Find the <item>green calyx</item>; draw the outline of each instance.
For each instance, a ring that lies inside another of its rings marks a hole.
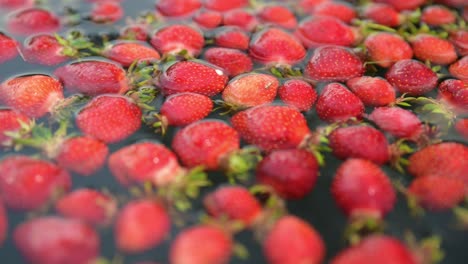
[[[261,151],[256,147],[251,146],[247,146],[239,150],[228,155],[224,163],[224,167],[227,176],[230,183],[233,184],[237,181],[245,182],[249,180],[250,173],[257,165],[262,159]]]

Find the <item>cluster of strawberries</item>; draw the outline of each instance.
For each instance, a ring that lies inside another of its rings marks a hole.
[[[159,252],[157,260],[175,264],[224,264],[246,256],[248,249],[235,241],[239,233],[252,232],[261,246],[265,263],[277,264],[322,263],[326,261],[333,264],[376,263],[423,264],[441,260],[440,239],[433,237],[417,245],[414,237],[405,243],[401,238],[385,234],[385,216],[395,208],[398,192],[408,200],[408,213],[452,211],[464,226],[468,225],[468,211],[463,204],[468,192],[468,0],[385,0],[363,1],[313,0],[270,1],[226,0],[160,0],[137,3],[146,12],[124,23],[125,5],[134,5],[131,1],[107,0],[60,1],[0,0],[0,14],[6,14],[0,39],[0,247],[13,246],[27,263],[46,264],[157,263],[152,260],[141,261],[147,252]],[[315,191],[328,193],[347,220],[348,225],[329,227],[342,230],[350,246],[337,253],[327,253],[327,240],[307,219],[288,211],[288,200],[305,200]],[[81,25],[105,28],[106,32],[91,34],[79,29]],[[115,255],[112,259],[102,254],[102,247],[113,247]],[[21,72],[24,65],[34,65],[36,71]],[[3,75],[11,67],[16,67],[14,76]]]

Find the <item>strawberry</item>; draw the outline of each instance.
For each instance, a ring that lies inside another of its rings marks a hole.
[[[88,263],[95,260],[99,256],[100,250],[100,240],[99,236],[95,230],[86,224],[78,220],[62,218],[55,216],[45,216],[25,221],[18,225],[14,230],[13,237],[15,245],[22,255],[29,263],[46,264],[59,264],[64,263],[77,264]]]
[[[7,237],[8,229],[8,217],[7,212],[3,204],[4,203],[0,201],[0,245],[1,247]]]
[[[390,264],[396,263],[403,264],[416,264],[420,262],[414,253],[412,253],[402,242],[390,236],[377,234],[375,235],[371,235],[365,238],[357,244],[341,251],[331,260],[330,264],[369,264],[373,263]]]
[[[468,80],[468,56],[465,56],[463,57],[454,63],[450,65],[449,70],[450,74],[455,77],[462,80]]]
[[[370,35],[365,39],[364,44],[368,53],[369,58],[373,61],[378,65],[382,67],[387,68],[391,66],[395,63],[401,60],[410,59],[413,57],[413,51],[410,45],[401,37],[393,33],[382,32],[378,32]]]
[[[354,45],[358,38],[357,34],[352,27],[349,26],[337,18],[328,16],[310,16],[302,20],[299,25],[294,34],[303,44],[306,48],[317,47],[325,44],[344,46],[350,46]],[[327,28],[327,31],[322,29]]]
[[[249,32],[252,31],[258,26],[259,22],[255,16],[253,14],[246,10],[242,9],[233,9],[222,13],[224,14],[223,19],[223,24],[227,26],[237,26]]]
[[[430,26],[440,26],[455,23],[456,19],[455,15],[451,10],[444,6],[440,5],[429,5],[431,6],[426,6],[423,10],[421,16],[421,21],[426,24]]]
[[[211,97],[221,92],[224,88],[228,79],[227,75],[219,68],[214,65],[205,62],[197,61],[180,61],[169,65],[159,77],[159,84],[164,95],[168,95],[185,92],[192,92],[202,94]]]
[[[451,32],[449,36],[449,40],[452,42],[456,49],[459,55],[464,56],[468,55],[468,30],[456,30],[458,31]]]
[[[306,55],[306,51],[300,42],[291,34],[276,28],[269,28],[256,33],[255,32],[249,47],[249,55],[255,60],[268,65],[291,65],[300,62]]]
[[[174,94],[166,98],[160,109],[160,114],[161,122],[163,127],[172,126],[183,126],[187,125],[204,118],[210,114],[213,108],[213,103],[210,98],[204,95],[195,93],[185,92],[187,93],[180,93]]]
[[[414,55],[416,58],[422,61],[428,61],[434,64],[447,65],[453,63],[457,58],[457,54],[454,45],[450,42],[441,38],[432,35],[426,34],[419,34],[409,39],[412,46]]]
[[[54,36],[47,34],[38,34],[40,35],[35,35],[25,40],[24,46],[22,50],[24,60],[30,63],[45,65],[50,66],[59,64],[65,62],[69,57],[63,54],[64,48],[57,40]]]
[[[244,226],[251,226],[260,215],[262,209],[260,204],[252,194],[243,186],[221,186],[206,195],[203,200],[203,204],[208,214],[216,218],[227,217],[229,220],[240,221]]]
[[[230,234],[218,227],[204,224],[206,225],[198,225],[187,228],[180,232],[172,243],[169,254],[169,262],[172,264],[228,264],[231,257],[233,249],[233,242]],[[203,244],[199,242],[203,240]]]
[[[384,3],[388,4],[392,6],[399,11],[406,10],[412,10],[416,9],[421,6],[427,1],[424,0],[376,0],[376,2],[380,3]]]
[[[272,186],[279,195],[287,199],[300,199],[306,196],[314,187],[318,177],[319,171],[319,165],[313,154],[305,150],[297,149],[286,149],[271,152],[258,164],[256,172],[256,179],[259,183]]]
[[[55,210],[64,217],[81,220],[93,225],[104,225],[109,224],[111,220],[117,211],[117,202],[109,195],[99,191],[87,188],[79,188],[63,196],[55,202]]]
[[[150,44],[163,55],[170,54],[176,54],[184,50],[191,56],[196,56],[200,54],[202,47],[203,49],[204,41],[203,34],[197,29],[193,27],[185,25],[179,24],[174,24],[165,26],[157,30],[151,37]]]
[[[131,135],[139,129],[141,125],[141,121],[142,113],[140,109],[136,104],[126,97],[115,95],[102,95],[92,99],[77,115],[76,120],[77,127],[86,135],[99,139],[106,143],[114,143],[125,139]]]
[[[344,121],[354,117],[359,118],[363,115],[364,111],[364,105],[360,99],[350,91],[343,85],[338,83],[330,83],[325,86],[318,98],[316,106],[317,116],[322,120],[329,122]]]
[[[15,9],[28,7],[33,5],[34,4],[32,0],[0,0],[0,9]]]
[[[217,27],[222,24],[223,16],[221,12],[220,12],[208,10],[203,10],[199,12],[193,17],[193,21],[197,23],[198,26],[205,29],[212,29]]]
[[[457,113],[468,113],[468,80],[447,79],[440,83],[438,88],[439,92],[438,97],[441,100]]]
[[[422,176],[414,179],[408,189],[409,194],[416,199],[417,203],[427,209],[434,211],[441,211],[451,209],[453,208],[464,199],[466,191],[465,183],[460,179],[437,175],[428,175],[426,176]]]
[[[136,42],[119,42],[109,47],[104,51],[103,55],[108,58],[119,63],[123,66],[126,67],[130,66],[133,62],[137,61],[148,60],[157,60],[161,57],[158,52],[152,48],[147,46],[142,43]]]
[[[177,176],[183,172],[183,168],[180,166],[174,153],[163,145],[158,143],[148,142],[143,142],[139,143],[134,143],[123,147],[111,154],[108,160],[108,166],[111,172],[120,184],[127,186],[134,183],[143,183],[149,181],[153,183],[157,186],[161,186],[170,183]]]
[[[113,23],[121,19],[124,15],[124,10],[119,2],[117,2],[110,0],[105,1],[100,1],[93,4],[90,16],[91,21],[98,23]]]
[[[22,155],[13,155],[5,158],[0,161],[0,171],[3,171],[0,175],[0,194],[7,207],[17,210],[33,210],[45,205],[48,201],[58,194],[69,190],[71,186],[71,179],[69,174],[64,170],[54,164],[43,160],[35,159]]]
[[[60,67],[55,70],[54,73],[64,85],[67,90],[74,93],[80,93],[91,96],[97,96],[97,95],[110,93],[115,94],[124,94],[129,88],[125,70],[116,64],[104,61],[90,60],[80,60]]]
[[[269,5],[264,7],[258,12],[257,17],[265,24],[269,24],[287,29],[294,29],[297,25],[297,20],[294,14],[290,9],[285,6],[279,5]]]
[[[18,48],[18,43],[12,38],[0,32],[0,64],[4,63],[13,59],[17,57],[18,53],[17,46]]]
[[[32,118],[39,118],[53,111],[55,106],[64,98],[63,93],[63,88],[59,81],[49,76],[45,75],[34,74],[32,75],[12,77],[0,84],[0,102],[19,111]]]
[[[53,12],[48,10],[35,7],[30,7],[32,8],[22,9],[14,13],[9,16],[6,22],[6,26],[10,32],[17,35],[26,36],[39,33],[52,33],[58,31],[60,27],[60,21]]]
[[[222,92],[222,97],[225,103],[235,109],[241,109],[255,106],[270,103],[275,99],[279,84],[277,78],[271,75],[259,73],[247,73],[238,76],[230,81]]]
[[[368,218],[381,219],[392,210],[396,201],[396,195],[388,176],[376,165],[369,160],[352,158],[343,162],[337,170],[332,182],[331,191],[334,199],[337,204],[348,217],[352,219],[358,219],[362,217]]]
[[[262,245],[263,253],[269,264],[286,264],[309,263],[313,264],[318,263],[322,263],[325,257],[325,245],[319,233],[308,223],[298,217],[290,215],[287,215],[282,217],[275,223],[264,239]],[[280,250],[286,248],[289,250]]]
[[[215,45],[220,47],[236,49],[245,50],[249,47],[250,36],[240,28],[236,26],[222,26],[217,29],[215,33],[214,40]]]
[[[423,126],[421,121],[415,114],[408,110],[397,107],[377,107],[371,113],[368,118],[378,126],[382,130],[389,133],[395,137],[400,138],[417,139],[423,132]]]
[[[437,74],[424,64],[416,60],[410,59],[405,59],[397,62],[390,67],[387,72],[385,76],[388,82],[392,85],[401,93],[406,93],[409,95],[417,96],[422,95],[429,92],[434,89],[437,85],[438,79]]]
[[[392,27],[396,27],[402,24],[403,20],[403,16],[392,6],[387,4],[381,3],[376,3],[372,2],[363,6],[362,15],[365,18],[382,25]]]
[[[219,11],[221,12],[244,7],[248,5],[250,1],[246,0],[233,0],[229,1],[217,0],[205,0],[204,3],[204,7],[211,10]]]
[[[214,47],[206,49],[204,55],[204,59],[208,62],[221,68],[225,71],[228,76],[233,77],[245,72],[249,72],[253,69],[253,64],[252,60],[248,55],[243,52],[235,49],[221,48]]]
[[[363,76],[350,79],[345,83],[349,89],[362,101],[365,106],[385,106],[394,103],[396,99],[395,93],[395,89],[384,78],[378,77]]]
[[[465,119],[460,119],[456,121],[455,126],[454,126],[456,131],[459,132],[457,133],[463,137],[463,138],[468,139],[468,118],[463,118]]]
[[[198,0],[161,0],[156,2],[156,8],[163,16],[170,17],[174,17],[185,16],[189,15],[202,7],[202,1]]]
[[[370,126],[364,125],[357,125],[355,126],[343,127],[335,129],[329,136],[329,144],[335,156],[341,159],[354,158],[365,159],[380,165],[386,163],[389,159],[389,145],[385,136],[382,132]]]
[[[135,200],[128,203],[122,208],[116,217],[116,221],[114,227],[114,231],[116,246],[119,250],[129,253],[139,253],[157,246],[162,243],[170,231],[170,218],[165,208],[159,203],[155,201],[147,199]]]
[[[15,110],[6,108],[7,109],[0,109],[0,146],[9,146],[11,142],[9,137],[4,133],[8,131],[15,132],[20,130],[22,126],[21,123],[27,124],[31,121],[27,116]]]
[[[332,1],[330,0],[300,0],[298,4],[298,5],[301,9],[302,10],[307,13],[312,13],[316,6],[324,2]]]
[[[261,150],[270,151],[277,149],[283,149],[296,148],[305,138],[310,132],[306,119],[296,108],[279,105],[261,105],[236,113],[231,119],[232,126],[248,144],[252,144],[257,145]]]
[[[334,1],[326,1],[316,5],[311,15],[326,16],[332,16],[337,18],[344,22],[349,24],[351,21],[357,17],[357,13],[353,6],[349,4],[344,2]]]
[[[147,41],[148,37],[148,26],[144,24],[131,24],[120,29],[120,39],[131,40],[143,41]]]
[[[278,92],[279,97],[285,104],[296,107],[300,111],[308,111],[311,109],[317,98],[317,93],[312,85],[304,81],[296,79],[290,79],[285,82],[279,87]]]

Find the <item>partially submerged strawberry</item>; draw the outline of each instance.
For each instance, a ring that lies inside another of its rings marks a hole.
[[[463,114],[464,113],[468,113],[468,80],[448,79],[440,83],[438,88],[439,92],[438,97],[443,103],[448,105],[450,109],[451,109],[457,113]]]
[[[288,7],[280,5],[267,5],[260,10],[257,15],[258,17],[263,23],[272,25],[282,27],[286,29],[294,29],[297,25],[297,20],[292,11]]]
[[[407,59],[411,59],[413,56],[413,51],[411,47],[402,37],[398,35],[393,33],[383,32],[379,32],[370,35],[365,39],[364,44],[366,48],[368,54],[371,61],[375,62],[379,66],[387,68],[399,61]]]
[[[235,49],[223,48],[213,47],[206,50],[204,54],[204,59],[210,63],[217,66],[221,68],[225,71],[228,76],[233,77],[238,75],[242,73],[250,72],[253,67],[253,63],[251,58],[245,53],[239,50]]]
[[[278,89],[278,96],[285,104],[296,107],[300,111],[308,111],[311,109],[317,98],[317,93],[312,85],[304,81],[297,79],[291,79],[284,82]]]
[[[421,121],[415,114],[408,110],[402,108],[396,107],[376,107],[369,116],[369,119],[373,121],[378,127],[384,131],[389,133],[394,136],[398,138],[416,139],[420,136],[423,131],[423,126]]]
[[[421,21],[431,26],[440,26],[454,23],[456,21],[456,17],[455,15],[451,10],[444,6],[440,5],[431,5],[424,8],[421,15]]]
[[[136,42],[119,42],[107,48],[104,52],[104,56],[108,58],[121,64],[125,67],[129,66],[136,61],[155,60],[159,60],[160,56],[158,52],[152,48],[147,46],[142,43]]]
[[[371,2],[363,6],[362,15],[366,18],[374,22],[385,26],[394,27],[401,25],[404,20],[403,15],[399,12],[392,6],[384,3],[379,3]]]
[[[156,2],[156,9],[163,15],[169,17],[175,17],[186,16],[194,12],[199,9],[202,5],[202,1],[198,0],[161,0]]]
[[[357,13],[354,7],[346,2],[334,1],[324,1],[315,7],[312,13],[313,15],[328,16],[332,16],[337,18],[348,24],[357,17]]]
[[[236,26],[223,26],[218,28],[217,28],[214,34],[214,38],[213,40],[215,45],[220,47],[244,50],[248,49],[249,45],[250,37],[243,29]]]
[[[426,34],[418,34],[410,39],[414,54],[416,58],[422,61],[428,61],[434,64],[447,65],[453,63],[457,58],[457,54],[454,45],[450,42],[441,38],[434,36]]]
[[[93,6],[91,11],[90,18],[93,22],[98,23],[113,23],[121,19],[124,15],[124,10],[119,2],[111,1],[99,1],[101,2],[96,2]]]
[[[248,0],[233,0],[229,1],[215,0],[207,0],[205,1],[204,2],[204,7],[211,10],[222,11],[226,11],[243,7],[249,4]]]
[[[345,121],[351,118],[361,118],[364,112],[364,105],[360,99],[350,91],[343,85],[339,83],[330,83],[325,86],[318,98],[316,106],[317,116],[322,120],[329,122]]]
[[[388,82],[385,78],[378,77],[363,76],[350,79],[345,83],[349,89],[362,101],[365,106],[385,106],[395,102],[396,99],[395,90]]]
[[[56,65],[66,61],[69,57],[63,54],[64,48],[58,41],[54,36],[47,34],[39,34],[31,37],[25,40],[24,46],[22,49],[24,59],[29,62],[38,64],[51,66],[52,65]]]
[[[172,25],[168,25],[157,30],[151,37],[151,45],[162,54],[165,55],[176,54],[180,52],[185,50],[190,56],[196,56],[200,53],[202,48],[204,44],[204,39],[202,33],[196,29],[187,25],[177,24]]]
[[[461,80],[468,80],[468,56],[467,56],[462,57],[462,58],[450,65],[449,70],[450,74],[455,77]]]
[[[13,59],[18,56],[18,49],[17,51],[18,44],[14,39],[2,33],[0,33],[0,64],[4,63]]]
[[[406,93],[410,95],[422,95],[429,92],[435,88],[436,88],[438,80],[437,74],[424,64],[416,60],[410,59],[405,59],[397,62],[390,67],[386,74],[386,77],[389,83],[393,85],[400,93]]]
[[[11,138],[4,133],[8,132],[8,131],[12,132],[16,132],[22,129],[22,123],[26,124],[30,122],[30,119],[25,115],[15,110],[6,108],[8,109],[0,109],[0,146],[7,146],[11,145]]]
[[[42,33],[52,33],[58,31],[60,27],[60,22],[57,16],[52,12],[48,10],[36,7],[30,7],[32,8],[23,9],[13,13],[8,16],[7,21],[7,27],[10,32],[23,36],[28,36],[33,34]]]

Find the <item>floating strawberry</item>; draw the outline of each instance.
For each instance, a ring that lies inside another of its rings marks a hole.
[[[344,121],[354,117],[359,118],[363,115],[364,111],[364,106],[361,100],[343,85],[338,83],[331,83],[326,85],[319,96],[317,101],[316,108],[317,114],[320,119],[329,122]]]
[[[7,212],[3,204],[3,202],[0,202],[0,246],[2,246],[7,237],[8,229],[8,217]]]
[[[253,68],[253,64],[252,60],[248,55],[241,51],[236,49],[220,48],[215,47],[213,48],[209,48],[205,51],[204,55],[204,59],[208,62],[221,68],[225,71],[228,76],[233,77],[238,75],[242,73],[250,72]]]
[[[11,109],[0,109],[0,146],[10,146],[12,142],[10,137],[5,134],[8,131],[12,132],[16,132],[23,128],[21,123],[26,124],[30,122],[30,119],[25,115],[15,110]]]
[[[223,24],[226,25],[233,26],[237,26],[249,32],[252,31],[258,26],[259,22],[256,17],[252,13],[247,10],[241,9],[233,9],[222,13],[224,14],[223,15]]]
[[[185,16],[189,15],[199,9],[202,5],[202,1],[198,0],[161,0],[156,2],[156,9],[163,15],[169,17],[174,17]]]
[[[370,35],[366,38],[364,43],[370,59],[380,66],[387,68],[391,66],[395,63],[402,60],[411,59],[413,56],[413,51],[411,47],[403,38],[398,35],[393,33],[383,32],[379,32]]]
[[[98,23],[113,23],[121,19],[124,15],[124,10],[119,2],[109,0],[105,1],[101,1],[94,3],[91,11],[90,18],[93,22]]]
[[[18,56],[18,49],[17,51],[18,44],[14,39],[2,33],[0,33],[0,64],[4,63],[13,59]]]
[[[315,7],[312,13],[313,15],[318,16],[316,15],[323,16],[332,16],[337,18],[344,22],[349,24],[351,21],[357,17],[357,13],[353,6],[349,4],[344,2],[334,1],[325,1],[315,6]]]
[[[378,0],[375,2],[385,3],[391,5],[399,11],[406,10],[413,10],[421,6],[425,3],[425,0]]]
[[[389,133],[394,136],[398,138],[417,139],[423,132],[423,126],[421,121],[415,114],[408,110],[398,107],[376,107],[369,116],[369,119],[373,121],[378,127],[384,131]]]
[[[418,34],[410,39],[414,54],[416,58],[422,61],[428,61],[435,64],[446,65],[450,64],[457,59],[457,54],[454,45],[450,42],[441,38],[434,36],[426,34]]]
[[[217,29],[214,36],[214,44],[217,46],[227,48],[238,49],[243,50],[247,50],[249,46],[250,36],[240,28],[236,26],[222,26]]]
[[[446,104],[457,113],[468,113],[468,80],[447,79],[440,83],[438,88],[439,92],[438,97]]]
[[[346,84],[353,93],[362,101],[364,105],[369,106],[385,106],[394,103],[396,99],[395,93],[395,89],[384,78],[378,77],[363,76],[359,77],[353,78],[347,81]]]
[[[450,74],[455,77],[462,80],[468,80],[468,56],[464,56],[464,57],[460,59],[454,63],[450,65],[449,70]]]
[[[148,25],[144,24],[140,24],[136,23],[137,24],[131,24],[127,26],[121,28],[120,33],[120,38],[126,40],[128,40],[147,41],[148,37]]]
[[[133,62],[137,61],[150,60],[157,60],[161,57],[158,52],[152,48],[147,46],[142,43],[136,42],[119,42],[107,48],[104,52],[104,56],[110,59],[119,63],[123,66],[126,67],[130,66]]]
[[[60,22],[54,13],[48,10],[35,7],[30,7],[32,8],[23,9],[11,14],[8,18],[6,26],[11,33],[24,36],[27,36],[38,33],[52,33],[58,31],[60,27]]]
[[[217,27],[222,23],[223,17],[222,13],[217,11],[205,10],[203,10],[199,12],[193,17],[193,21],[197,23],[201,28],[208,29],[212,29]]]
[[[311,109],[317,98],[317,93],[312,85],[304,81],[296,79],[290,79],[285,82],[279,87],[278,92],[279,97],[282,101],[288,105],[296,107],[300,111],[308,111]]]
[[[151,37],[151,45],[163,55],[168,55],[180,53],[180,52],[185,50],[190,56],[196,56],[200,53],[202,48],[204,44],[204,39],[202,33],[196,29],[190,26],[179,24],[172,25],[168,25],[157,30]]]
[[[424,8],[421,15],[421,21],[430,26],[440,26],[455,23],[456,19],[455,15],[451,10],[444,6],[440,5],[431,5]]]
[[[393,6],[383,3],[378,3],[370,2],[363,7],[362,14],[364,17],[374,22],[385,26],[394,27],[401,25],[403,21],[403,15],[398,12]]]
[[[220,11],[226,11],[234,9],[241,8],[248,5],[248,0],[233,0],[229,1],[215,0],[205,0],[204,3],[204,7],[211,10]]]
[[[406,93],[410,95],[422,95],[429,92],[434,89],[437,85],[438,79],[437,74],[424,64],[416,60],[410,59],[405,59],[397,62],[390,67],[386,74],[386,78],[390,84],[391,84],[401,93]]]
[[[280,5],[269,5],[264,7],[258,12],[257,16],[263,23],[272,25],[282,27],[286,29],[294,29],[297,25],[297,20],[292,11],[288,7]]]
[[[0,9],[15,9],[27,7],[34,5],[32,0],[0,0]]]
[[[59,64],[67,60],[69,57],[63,54],[64,48],[58,41],[54,36],[47,34],[38,34],[40,35],[35,35],[25,40],[24,46],[22,50],[24,59],[28,62],[33,63],[51,66]]]
[[[468,30],[456,30],[458,31],[451,32],[449,35],[449,40],[452,42],[456,49],[459,55],[464,56],[468,55]]]
[[[298,6],[305,12],[308,13],[312,13],[316,6],[324,2],[331,1],[329,0],[301,0],[298,2]]]

